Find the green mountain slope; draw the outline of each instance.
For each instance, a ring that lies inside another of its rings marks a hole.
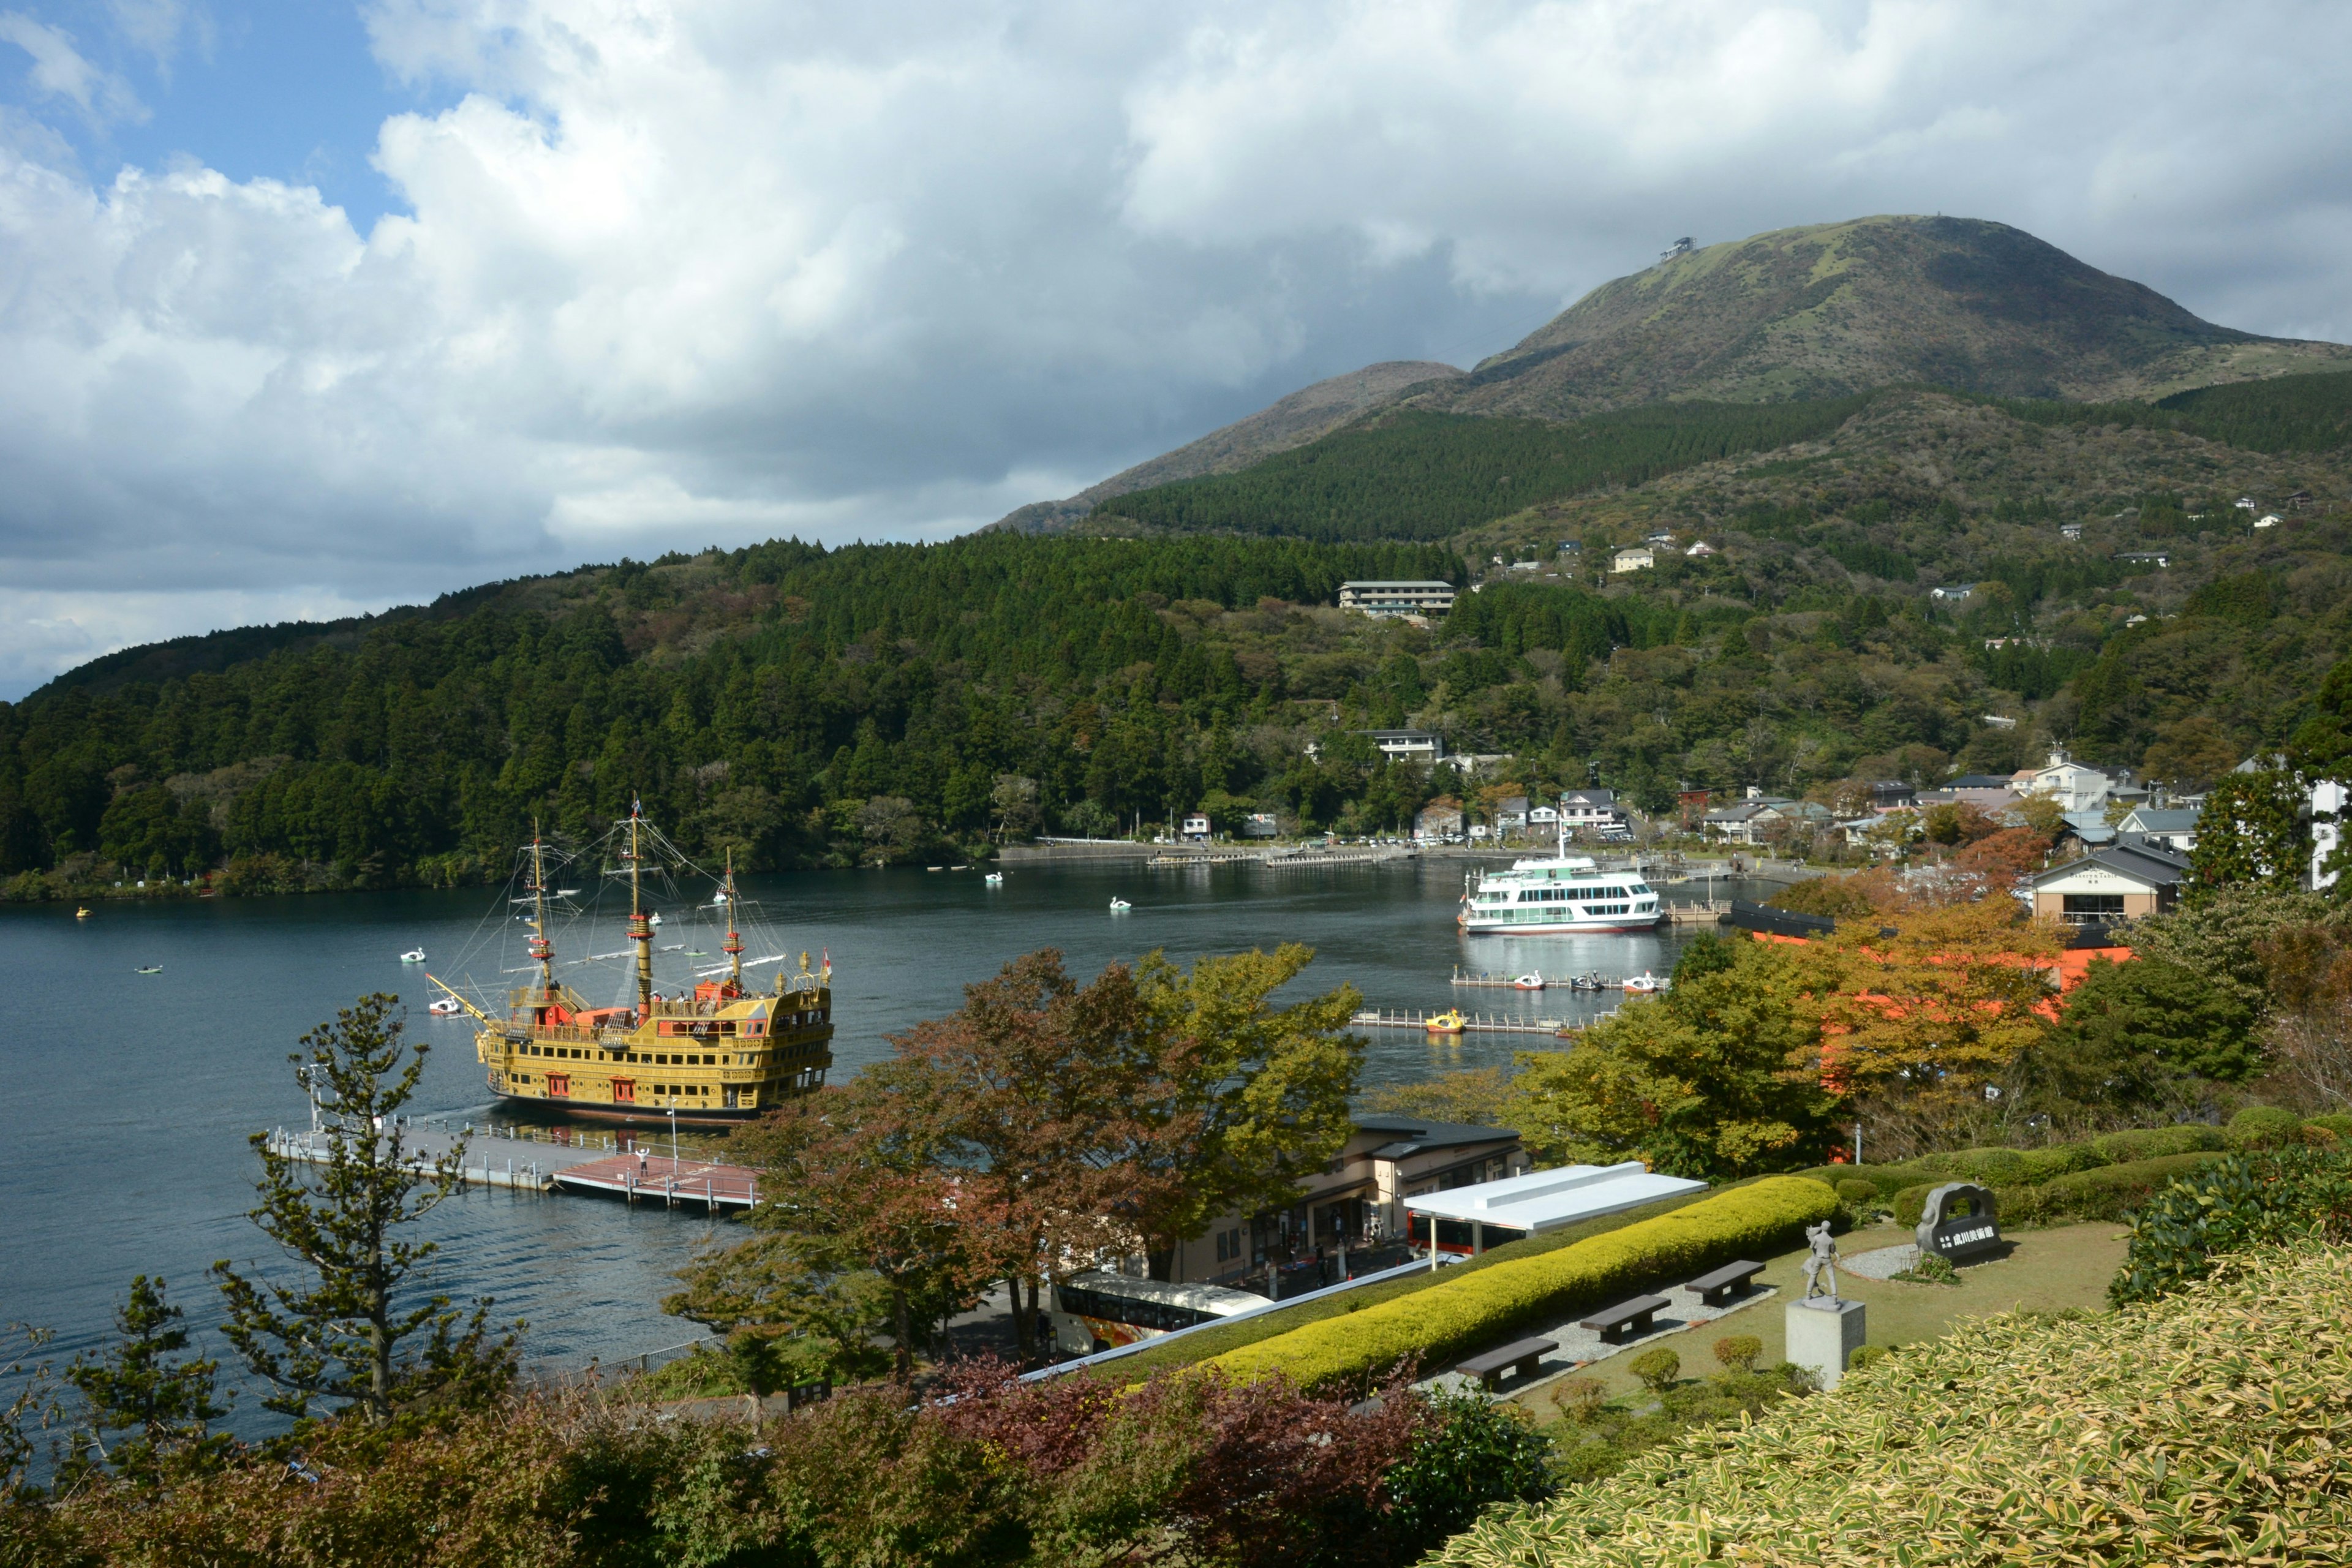
[[[1916,389],[1887,388],[1850,397],[1765,404],[1661,403],[1560,422],[1435,414],[1414,408],[1389,411],[1241,470],[1136,491],[1100,504],[1097,516],[1172,531],[1211,531],[1324,539],[1444,539],[1528,509],[1581,494],[1636,486],[1730,456],[1819,439],[1875,409],[1913,406]],[[2152,405],[1993,399],[2009,419],[2031,426],[2107,431],[2163,431],[2257,452],[2326,452],[2352,446],[2352,373],[2329,373],[2204,389]],[[2083,488],[2078,479],[2036,478],[2028,455],[2011,449],[2004,457],[2011,485],[2072,493]],[[1895,461],[1904,454],[1881,423],[1863,437]]]
[[[1835,396],[1895,383],[1923,383],[1984,394],[2080,400],[2144,399],[2210,384],[2352,364],[2352,347],[2260,337],[2207,322],[2142,285],[2096,270],[2026,233],[1997,223],[1968,218],[1883,216],[1784,230],[1698,249],[1600,287],[1520,343],[1478,366],[1468,377],[1413,397],[1424,408],[1551,418],[1669,398],[1761,401]]]
[[[992,526],[1001,529],[1041,532],[1063,531],[1084,521],[1100,503],[1135,490],[1202,476],[1233,471],[1323,437],[1373,408],[1387,405],[1409,390],[1459,378],[1464,374],[1454,366],[1433,362],[1385,362],[1312,384],[1245,418],[1222,427],[1189,444],[1123,471],[1063,500],[1034,503],[1016,510]]]
[[[1441,539],[1535,501],[1601,487],[1631,485],[1732,453],[1767,449],[1832,431],[1867,401],[1860,398],[1778,405],[1675,404],[1614,412],[1568,424],[1400,410],[1232,473],[1160,486],[1103,502],[1095,512],[1173,531],[1214,531],[1332,540]]]

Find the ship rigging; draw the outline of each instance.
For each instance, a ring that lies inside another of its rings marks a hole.
[[[648,880],[674,888],[671,868],[708,878],[633,806],[628,817],[582,856],[565,855],[535,830],[518,867],[524,883],[506,907],[523,906],[529,963],[514,973],[537,972],[534,983],[508,990],[502,1008],[428,974],[428,979],[479,1023],[475,1044],[490,1091],[511,1107],[604,1121],[726,1124],[749,1121],[789,1098],[821,1088],[832,1061],[831,960],[813,973],[803,951],[797,973],[780,968],[772,989],[754,989],[745,972],[789,962],[783,950],[745,962],[744,911],[730,854],[714,894],[674,919],[723,917],[722,963],[697,969],[694,961],[709,953],[684,942],[663,949],[688,967],[674,994],[658,991],[653,934],[661,913],[648,907]],[[571,928],[592,927],[597,911],[572,904],[582,889],[551,886],[550,875],[588,853],[615,858],[598,891],[625,880],[629,900],[621,948],[559,963],[554,917],[569,916]],[[610,1004],[595,1005],[557,971],[631,960]],[[495,928],[510,933],[516,927],[500,913]]]

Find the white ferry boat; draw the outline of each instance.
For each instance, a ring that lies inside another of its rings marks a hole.
[[[1602,869],[1593,858],[1561,854],[1548,858],[1518,859],[1508,870],[1485,874],[1465,891],[1456,924],[1467,934],[1542,935],[1650,931],[1662,921],[1659,895],[1632,868]]]

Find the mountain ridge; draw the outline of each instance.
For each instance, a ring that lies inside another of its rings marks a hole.
[[[1979,395],[2085,402],[2150,401],[2194,388],[2352,366],[2352,346],[2263,336],[2207,321],[2147,286],[2099,270],[2019,228],[1984,219],[1885,215],[1777,230],[1695,249],[1596,287],[1515,345],[1463,373],[1447,366],[1398,361],[1315,384],[1260,412],[1064,500],[1020,508],[995,526],[1055,532],[1078,527],[1100,502],[1179,480],[1234,472],[1391,409],[1570,421],[1596,413],[1660,402],[1792,402],[1835,398],[1887,386],[1927,384]]]
[[[1328,435],[1375,407],[1383,406],[1415,387],[1465,374],[1458,367],[1438,362],[1397,361],[1379,363],[1307,385],[1259,411],[1059,500],[1029,503],[990,526],[1024,532],[1063,532],[1085,520],[1099,503],[1136,490],[1192,478],[1233,471]]]

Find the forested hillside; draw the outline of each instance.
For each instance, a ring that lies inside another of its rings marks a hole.
[[[1099,832],[1204,805],[1227,824],[1250,809],[1353,832],[1399,825],[1432,795],[1605,784],[1662,808],[1679,786],[1834,794],[1841,780],[2010,770],[2063,742],[2089,760],[2194,784],[2291,735],[2352,639],[2352,468],[2342,447],[2316,449],[2351,377],[2311,377],[2118,412],[1886,391],[1834,410],[1785,405],[1804,439],[1525,505],[1431,543],[1342,543],[1202,531],[1112,539],[980,534],[943,545],[821,549],[787,542],[476,589],[425,608],[330,626],[267,628],[125,651],[0,710],[0,886],[25,899],[116,877],[188,878],[215,867],[230,889],[446,881],[499,871],[534,815],[564,834],[590,833],[635,797],[689,849],[757,868],[923,856],[936,844],[1054,828]],[[1428,630],[1330,608],[1348,576],[1485,577]],[[1475,777],[1382,762],[1357,730],[1414,723],[1442,730],[1454,750],[1507,757]],[[1611,576],[1604,553],[1663,531],[1654,570]],[[1558,564],[1540,574],[1472,567],[1494,554]],[[1432,497],[1474,466],[1431,463]],[[1691,426],[1622,418],[1624,439]]]
[[[1545,502],[1600,490],[1631,489],[1723,458],[1818,440],[1853,420],[1916,405],[1916,389],[1889,388],[1851,397],[1770,404],[1672,403],[1599,415],[1570,422],[1391,411],[1237,471],[1152,487],[1103,501],[1095,515],[1171,531],[1217,531],[1327,539],[1441,539]],[[2094,432],[2162,431],[2265,455],[2339,453],[2352,447],[2352,373],[2331,373],[2209,388],[2151,404],[2077,404],[2052,400],[1975,399],[2024,424]],[[2100,489],[2069,476],[2005,471],[1992,478],[2013,500],[2092,505]],[[2214,460],[2183,448],[2178,473],[2146,476],[2180,491],[2210,479]]]

